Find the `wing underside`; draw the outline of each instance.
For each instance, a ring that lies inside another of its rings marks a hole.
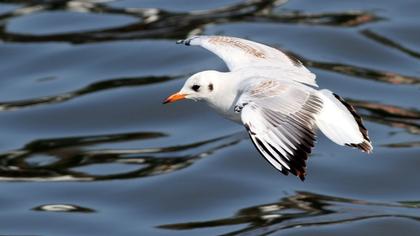
[[[253,143],[264,158],[277,169],[287,176],[289,172],[304,180],[306,173],[306,161],[315,141],[315,116],[320,110],[322,106],[322,101],[316,95],[306,91],[291,87],[291,85],[279,95],[263,98],[259,93],[259,98],[253,97],[243,108],[241,112],[241,117],[244,124]]]

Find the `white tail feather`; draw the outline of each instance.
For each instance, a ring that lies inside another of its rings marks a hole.
[[[323,100],[323,107],[321,111],[317,116],[316,123],[318,127],[329,139],[338,144],[356,147],[366,152],[371,152],[372,148],[366,129],[363,125],[360,116],[356,114],[355,110],[341,98],[330,91],[325,89],[319,91],[318,96]]]

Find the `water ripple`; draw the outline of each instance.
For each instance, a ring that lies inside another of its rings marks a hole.
[[[420,221],[420,214],[418,208],[418,202],[382,203],[365,201],[318,194],[309,192],[298,192],[294,195],[285,197],[276,202],[259,205],[240,209],[234,216],[206,221],[194,221],[183,223],[167,224],[157,226],[160,228],[174,230],[190,230],[202,228],[227,226],[238,225],[244,225],[240,229],[222,235],[266,235],[292,228],[341,224],[375,218],[391,217],[404,218],[417,221]]]
[[[0,102],[0,111],[4,111],[20,109],[31,107],[39,105],[53,104],[63,102],[86,95],[113,89],[124,87],[134,87],[152,84],[165,82],[170,80],[179,78],[179,76],[150,76],[146,77],[119,78],[114,79],[100,81],[74,91],[63,93],[58,95],[46,96],[36,98],[21,100],[14,101]]]
[[[41,1],[37,4],[31,4],[15,10],[15,11],[0,15],[0,21],[3,20],[3,25],[0,29],[0,39],[9,42],[52,42],[87,43],[115,40],[121,40],[170,38],[175,39],[184,38],[193,32],[197,33],[206,25],[240,21],[297,24],[322,25],[339,26],[348,27],[357,26],[379,20],[373,13],[361,11],[335,12],[321,13],[317,14],[300,12],[289,12],[285,11],[280,14],[272,14],[273,9],[285,3],[287,1],[269,0],[250,0],[240,3],[215,9],[187,12],[183,13],[177,12],[171,12],[155,8],[114,8],[102,3],[94,3],[75,1]],[[45,35],[36,35],[30,34],[9,32],[6,27],[8,20],[19,16],[31,14],[42,11],[56,11],[61,10],[96,13],[105,13],[111,15],[125,15],[137,18],[137,22],[123,26],[110,28],[103,30],[94,30],[83,32],[60,33]]]
[[[72,204],[46,204],[42,205],[32,208],[32,210],[37,211],[56,212],[70,212],[87,213],[91,213],[95,212],[95,210],[88,208],[79,206]]]
[[[245,137],[243,133],[238,133],[193,143],[180,145],[159,147],[151,147],[139,149],[104,149],[86,150],[82,148],[90,145],[109,142],[137,140],[165,137],[165,134],[159,133],[150,133],[140,132],[138,133],[130,133],[90,136],[49,139],[45,140],[39,140],[29,143],[20,149],[0,154],[0,180],[5,181],[91,181],[121,179],[145,177],[170,173],[187,167],[191,165],[196,161],[207,156],[216,151],[236,144]],[[89,171],[81,171],[81,167],[95,166],[105,165],[110,163],[117,164],[135,165],[135,169],[125,168],[119,173],[108,173],[102,174],[89,173]],[[33,157],[41,155],[52,156],[47,163],[40,164],[31,160]]]

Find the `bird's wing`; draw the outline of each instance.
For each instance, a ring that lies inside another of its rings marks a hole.
[[[255,42],[243,39],[233,37],[221,36],[194,36],[187,39],[178,41],[177,43],[182,43],[188,46],[191,45],[198,45],[212,52],[221,58],[227,65],[230,70],[233,71],[244,69],[263,69],[267,72],[264,76],[274,75],[272,77],[283,75],[285,70],[287,73],[295,75],[288,78],[306,84],[317,87],[315,79],[316,75],[312,73],[297,59],[284,53],[277,49]]]
[[[286,83],[276,80],[258,80],[250,84],[246,85],[235,107],[235,111],[241,112],[241,119],[258,151],[276,168],[286,175],[290,172],[303,180],[306,173],[306,160],[314,144],[315,138],[315,117],[322,108],[322,100],[312,91],[305,86],[299,86],[295,83]]]

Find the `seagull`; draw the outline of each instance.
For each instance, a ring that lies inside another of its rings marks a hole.
[[[316,139],[316,130],[321,130],[323,134],[338,145],[353,147],[370,154],[373,148],[368,133],[360,117],[352,106],[339,96],[327,89],[319,89],[315,80],[316,76],[312,73],[297,59],[279,50],[260,43],[235,37],[221,36],[193,36],[184,40],[177,41],[177,43],[189,46],[200,46],[212,52],[222,59],[227,65],[229,72],[221,72],[213,70],[202,71],[189,77],[179,92],[175,93],[164,100],[164,104],[186,99],[203,102],[207,104],[224,117],[244,126],[257,150],[275,168],[285,175],[291,173],[304,181],[306,174],[306,162]]]

